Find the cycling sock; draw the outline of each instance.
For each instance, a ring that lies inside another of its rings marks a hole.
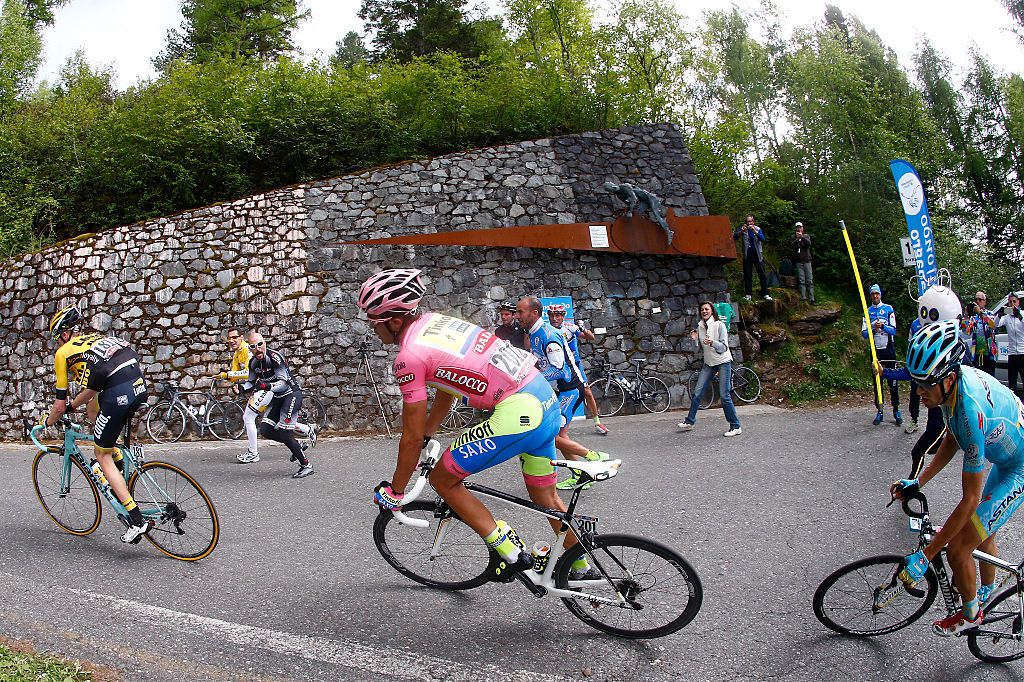
[[[571,566],[571,570],[576,571],[584,571],[589,570],[590,566],[586,556],[583,556],[578,559],[572,562]]]
[[[594,421],[596,425],[600,425],[601,424],[600,417],[596,415],[594,417]]]
[[[980,609],[979,601],[977,597],[971,601],[964,604],[962,611],[965,618],[969,620],[976,620]]]
[[[502,558],[509,562],[514,562],[518,560],[520,552],[519,548],[510,538],[508,533],[501,526],[497,526],[488,535],[483,538],[486,543],[490,548],[495,550]]]
[[[129,495],[124,502],[124,506],[129,515],[132,525],[136,526],[140,526],[144,523],[144,519],[133,498]]]

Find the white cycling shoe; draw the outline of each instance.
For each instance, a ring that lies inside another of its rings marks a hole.
[[[123,543],[136,544],[140,541],[143,535],[147,534],[154,524],[152,520],[145,520],[141,526],[129,525],[121,536],[120,538]]]

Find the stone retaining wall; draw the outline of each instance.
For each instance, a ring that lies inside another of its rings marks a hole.
[[[623,205],[599,188],[605,180],[630,182],[652,191],[683,215],[707,215],[707,209],[682,136],[674,126],[654,124],[477,150],[283,189],[71,240],[0,266],[0,437],[20,438],[22,415],[32,417],[52,399],[52,346],[45,332],[50,315],[61,305],[78,301],[94,328],[129,339],[142,356],[151,385],[174,379],[185,389],[207,385],[202,378],[226,366],[230,359],[222,337],[227,326],[258,327],[287,358],[304,386],[322,396],[333,427],[343,429],[383,427],[356,348],[361,340],[373,341],[372,367],[395,406],[398,394],[388,367],[392,349],[385,350],[357,315],[353,300],[359,283],[382,267],[411,265],[423,269],[431,286],[424,306],[492,325],[499,301],[524,294],[573,296],[581,320],[608,331],[595,342],[615,365],[624,369],[631,357],[646,357],[673,387],[674,397],[681,400],[696,348],[685,333],[694,323],[699,299],[727,300],[722,263],[711,259],[525,249],[338,245],[342,241],[415,233],[519,225],[611,221]]]

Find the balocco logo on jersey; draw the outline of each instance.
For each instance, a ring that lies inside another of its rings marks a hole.
[[[411,381],[415,378],[415,373],[408,373],[396,377],[397,384],[401,385],[407,383]]]
[[[439,367],[435,373],[435,378],[454,386],[463,388],[469,393],[476,395],[485,395],[488,385],[486,377],[477,372],[454,367]]]

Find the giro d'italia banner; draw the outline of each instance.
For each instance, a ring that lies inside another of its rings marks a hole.
[[[906,160],[892,160],[889,165],[898,189],[908,228],[918,280],[919,295],[936,282],[938,272],[935,251],[934,236],[921,179],[914,167]]]

